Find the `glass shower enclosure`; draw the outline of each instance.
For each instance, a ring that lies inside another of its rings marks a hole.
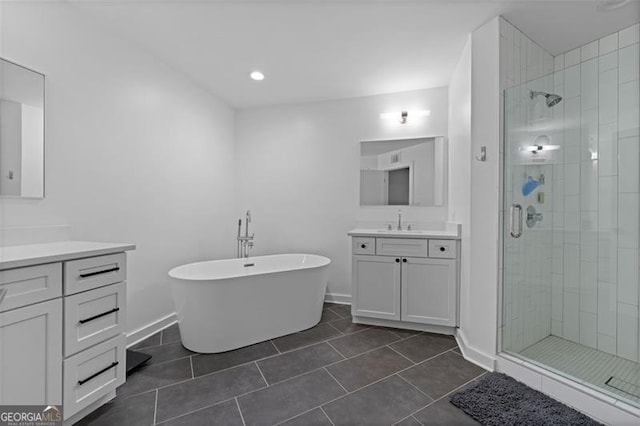
[[[543,77],[506,90],[504,94],[504,106],[503,271],[501,332],[502,350],[616,398],[640,407],[639,247],[640,199],[640,168],[638,58],[640,50],[637,43],[565,68]]]

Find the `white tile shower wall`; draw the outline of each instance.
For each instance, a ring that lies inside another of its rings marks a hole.
[[[552,220],[555,195],[551,183],[562,179],[563,173],[550,165],[537,165],[523,161],[510,168],[513,174],[504,176],[506,202],[500,205],[520,204],[525,208],[531,204],[546,218],[532,229],[524,228],[525,238],[508,238],[505,242],[504,252],[507,260],[500,275],[504,280],[505,309],[501,324],[502,348],[518,351],[551,334],[552,328],[562,325],[561,313],[562,295],[556,293],[563,288],[559,285],[553,286],[552,282],[560,276],[553,273],[559,266],[552,251],[542,249],[553,244]],[[554,58],[505,19],[500,19],[501,91],[527,82],[531,82],[516,93],[512,92],[505,99],[506,118],[508,132],[504,136],[511,148],[514,141],[533,139],[536,135],[532,132],[516,129],[531,128],[535,122],[551,118],[550,112],[537,101],[530,110],[529,90],[553,91],[553,78],[540,78],[546,75],[551,76],[554,68]],[[521,194],[522,185],[529,176],[538,179],[543,175],[546,183],[533,193],[526,197]],[[508,234],[508,221],[503,221],[502,232]],[[538,193],[544,193],[542,202],[536,198]],[[505,154],[501,152],[501,163]]]
[[[554,166],[553,196],[553,257],[551,334],[555,335],[635,361],[639,360],[638,265],[640,166],[639,113],[639,55],[638,24],[555,57],[553,92],[563,96],[563,102],[554,109],[554,119],[564,127],[563,162]]]

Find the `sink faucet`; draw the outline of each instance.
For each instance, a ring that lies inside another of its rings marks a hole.
[[[400,209],[398,209],[398,221],[397,230],[400,231],[402,230],[402,210]]]
[[[249,251],[253,248],[254,244],[253,240],[254,234],[249,235],[249,224],[251,221],[251,215],[250,210],[247,210],[245,218],[245,234],[241,236],[242,219],[238,219],[237,244],[237,258],[249,258]]]

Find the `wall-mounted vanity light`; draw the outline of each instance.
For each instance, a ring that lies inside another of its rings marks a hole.
[[[386,112],[380,114],[380,119],[386,120],[390,119],[394,119],[398,120],[402,124],[406,124],[410,116],[411,118],[418,117],[425,117],[430,116],[430,110],[411,110],[409,111]]]

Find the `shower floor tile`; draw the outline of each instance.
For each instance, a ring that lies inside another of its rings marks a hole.
[[[640,395],[634,395],[635,391],[640,384],[640,364],[636,362],[625,359],[554,336],[550,336],[521,351],[520,355],[532,361],[543,365],[562,375],[568,375],[575,380],[586,385],[594,386],[618,399],[624,399],[635,405],[640,404]],[[626,385],[619,385],[620,389],[614,387],[617,383]],[[605,385],[608,380],[611,385]],[[609,379],[614,376],[614,380]]]
[[[80,421],[77,425],[104,425],[141,424],[185,425],[210,424],[247,426],[260,424],[315,425],[347,424],[372,426],[397,424],[408,425],[430,424],[430,417],[442,417],[473,425],[473,420],[447,401],[450,393],[483,375],[484,371],[461,358],[454,339],[433,334],[371,326],[351,325],[350,308],[344,305],[325,304],[322,322],[309,330],[221,354],[195,354],[181,347],[179,329],[174,325],[135,346],[142,352],[153,354],[152,362],[133,373],[119,390],[115,399]],[[443,388],[433,395],[408,381],[405,372],[413,378],[417,371],[437,364],[452,373],[442,378]],[[461,382],[459,376],[460,370],[468,373]]]

